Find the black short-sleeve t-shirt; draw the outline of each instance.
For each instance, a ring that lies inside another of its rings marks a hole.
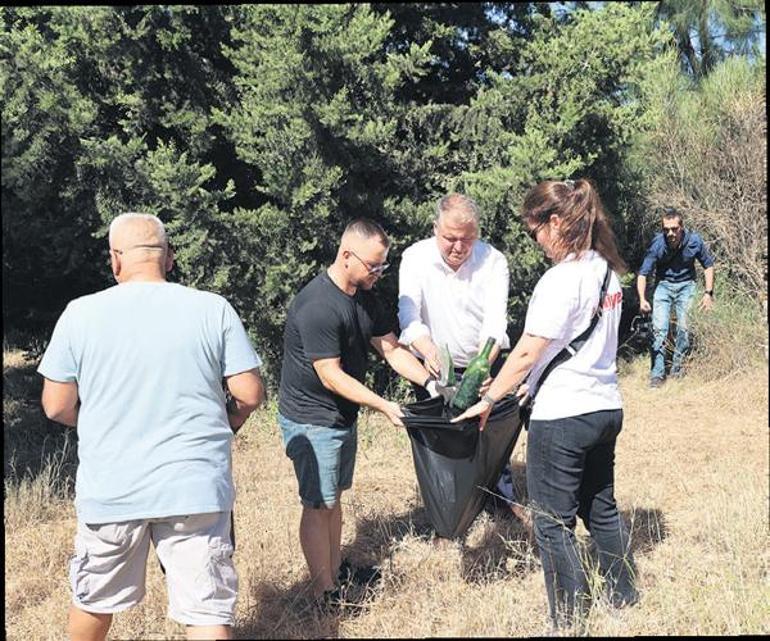
[[[313,360],[340,357],[342,370],[362,383],[365,379],[367,358],[371,338],[385,335],[394,330],[394,323],[378,303],[371,291],[358,290],[352,297],[341,290],[324,271],[307,284],[295,297],[289,307],[284,333],[283,356],[279,394],[279,411],[285,417],[296,422],[332,427],[351,427],[356,418],[359,405],[332,392],[324,387],[312,364]]]

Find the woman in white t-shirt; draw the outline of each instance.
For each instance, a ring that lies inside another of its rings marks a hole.
[[[619,608],[636,602],[635,569],[627,529],[619,515],[614,497],[614,455],[616,439],[622,427],[622,401],[617,382],[616,357],[622,293],[617,274],[627,271],[596,189],[589,179],[573,181],[545,181],[532,188],[525,197],[522,218],[532,237],[555,264],[540,278],[530,301],[523,334],[481,400],[455,420],[479,416],[482,430],[494,403],[516,387],[528,374],[527,387],[534,399],[528,433],[527,456],[527,488],[535,516],[535,534],[541,554],[552,625],[557,628],[573,626],[591,603],[588,582],[575,542],[576,514],[582,519],[599,549],[599,562],[610,602]],[[608,268],[612,270],[598,321],[587,340],[573,356],[553,369],[540,386],[540,377],[550,360],[587,328],[600,305],[599,297]]]

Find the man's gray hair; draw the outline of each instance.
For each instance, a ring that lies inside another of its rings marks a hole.
[[[451,211],[456,214],[464,222],[469,222],[473,221],[478,228],[480,225],[480,210],[476,202],[471,198],[458,193],[451,193],[438,200],[435,211],[435,222],[437,222],[445,215]]]
[[[145,213],[127,212],[119,215],[110,222],[108,241],[111,248],[112,247],[113,239],[118,228],[130,221],[140,219],[149,221],[154,224],[157,230],[158,240],[164,245],[168,244],[167,234],[164,226],[161,220],[155,215]]]

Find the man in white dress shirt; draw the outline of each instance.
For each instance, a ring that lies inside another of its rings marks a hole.
[[[479,240],[479,208],[471,198],[454,193],[443,197],[437,202],[433,237],[416,242],[403,252],[399,274],[399,320],[401,331],[399,342],[409,347],[423,360],[429,372],[438,378],[440,369],[439,350],[442,345],[447,346],[455,367],[461,373],[471,360],[482,348],[487,338],[492,337],[497,341],[490,356],[493,377],[504,361],[499,352],[510,347],[507,330],[507,307],[509,272],[505,256],[486,242]],[[528,517],[523,507],[519,506],[513,491],[510,465],[506,464],[497,486],[497,493],[506,499],[514,515],[528,524]],[[423,388],[414,388],[419,401],[428,396]]]

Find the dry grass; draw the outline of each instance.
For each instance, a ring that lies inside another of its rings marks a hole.
[[[418,492],[407,434],[370,415],[362,417],[354,488],[345,495],[343,546],[353,561],[382,564],[383,582],[371,594],[350,594],[351,612],[338,618],[319,617],[307,607],[307,577],[297,533],[300,510],[292,467],[283,452],[272,406],[252,418],[235,440],[237,566],[240,578],[237,636],[243,638],[486,636],[536,636],[546,627],[546,599],[539,559],[518,523],[480,515],[463,543],[434,546]],[[589,636],[770,634],[770,551],[768,532],[768,371],[764,364],[712,382],[691,377],[656,390],[646,389],[646,358],[624,365],[622,380],[626,417],[617,452],[617,499],[632,532],[643,600],[636,607],[615,612],[599,602],[589,617]],[[5,504],[6,552],[6,634],[12,640],[63,638],[69,597],[67,564],[76,525],[71,499],[71,451],[63,451],[65,430],[40,418],[32,366],[16,352],[4,352],[5,426],[6,461]],[[150,559],[147,597],[139,607],[116,616],[111,637],[118,639],[184,639],[184,629],[166,618],[165,589],[156,561]],[[523,492],[525,435],[514,450],[514,478]],[[41,456],[52,443],[59,448]]]

